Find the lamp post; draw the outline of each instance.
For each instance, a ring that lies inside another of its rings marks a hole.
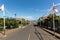
[[[15,21],[16,19],[16,13],[14,14],[15,16]]]
[[[16,27],[16,13],[15,15],[14,13],[15,18],[15,20],[14,18],[15,23],[14,23]]]

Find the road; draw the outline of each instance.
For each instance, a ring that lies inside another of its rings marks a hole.
[[[38,38],[34,33],[34,27],[33,29],[32,25],[27,25],[29,26],[25,28],[17,31],[9,35],[5,38],[1,39],[4,40],[40,40]]]
[[[60,40],[60,39],[57,38],[49,33],[45,31],[41,28],[38,27],[37,30],[40,35],[42,38],[42,40]]]
[[[59,40],[57,39],[56,39],[51,35],[40,28],[37,28],[37,32],[35,32],[35,27],[34,29],[33,25],[28,25],[26,28],[17,30],[17,31],[9,35],[7,35],[7,37],[0,39],[3,40]]]

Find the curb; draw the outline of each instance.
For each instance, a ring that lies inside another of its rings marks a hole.
[[[51,34],[60,39],[60,34],[47,29],[43,28],[42,27],[43,30]]]

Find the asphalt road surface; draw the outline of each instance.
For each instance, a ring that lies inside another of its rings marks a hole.
[[[35,27],[34,29],[33,25],[28,25],[26,28],[15,31],[17,32],[12,33],[9,35],[7,35],[7,37],[0,39],[3,40],[57,40],[59,39],[55,39],[53,36],[41,29],[37,28],[37,31],[35,31]]]
[[[8,36],[0,40],[40,40],[38,38],[34,33],[34,29],[32,25],[27,25],[29,26],[25,28],[17,31],[9,35],[6,35]]]

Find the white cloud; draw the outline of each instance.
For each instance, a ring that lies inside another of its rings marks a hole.
[[[37,20],[37,17],[31,16],[21,16],[21,18],[23,18],[27,20]]]

